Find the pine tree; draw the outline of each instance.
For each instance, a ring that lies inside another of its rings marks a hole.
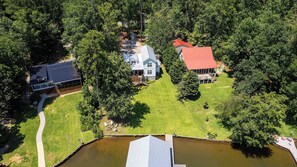
[[[178,59],[172,64],[171,68],[170,66],[169,74],[171,77],[171,79],[172,83],[177,84],[182,80],[182,77],[186,70],[186,68],[184,62],[183,62]]]
[[[198,91],[199,85],[199,81],[196,73],[192,72],[193,71],[189,71],[184,74],[184,75],[181,82],[180,83],[178,89],[179,90],[178,99],[181,100],[186,98],[190,99],[197,98],[199,95],[199,89]]]

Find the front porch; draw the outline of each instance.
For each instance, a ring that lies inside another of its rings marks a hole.
[[[145,78],[143,74],[144,74],[143,70],[133,70],[131,74],[131,78],[133,85],[137,85],[142,84],[145,82]]]

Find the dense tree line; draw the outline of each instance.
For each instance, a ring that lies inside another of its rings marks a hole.
[[[234,86],[234,98],[243,96],[253,99],[265,97],[270,94],[277,94],[281,96],[272,96],[269,100],[285,97],[276,104],[283,107],[276,110],[271,110],[275,113],[281,111],[286,117],[278,117],[277,114],[271,114],[275,120],[284,120],[288,123],[297,125],[296,99],[297,95],[296,76],[296,33],[297,28],[296,23],[297,2],[290,0],[249,1],[243,0],[236,1],[230,0],[221,1],[217,0],[211,1],[196,1],[192,2],[184,1],[163,1],[161,7],[149,15],[145,31],[148,39],[148,43],[157,48],[157,52],[161,53],[163,63],[171,76],[173,83],[177,83],[181,81],[181,71],[176,70],[176,65],[173,65],[176,59],[171,48],[172,40],[178,38],[189,41],[194,45],[201,46],[212,46],[215,58],[227,64],[232,71],[235,79]],[[231,139],[238,142],[254,147],[261,147],[271,142],[271,138],[264,136],[253,136],[253,134],[268,133],[277,133],[277,131],[271,131],[268,127],[262,129],[256,120],[254,129],[249,129],[251,133],[241,133],[245,124],[233,124]],[[246,108],[242,108],[237,111],[237,116],[231,114],[230,117],[240,117],[240,119],[248,119],[249,115],[243,113],[252,113],[255,115],[262,113],[253,113],[251,110],[246,112]],[[220,107],[221,114],[228,113],[228,109],[231,105],[225,102],[225,107]],[[280,123],[273,123],[271,127],[280,127]],[[169,30],[173,32],[166,32],[166,37],[163,37],[163,30]],[[245,101],[244,103],[255,105],[253,101]],[[259,116],[254,118],[259,121],[265,118]],[[240,138],[249,138],[252,140],[237,140]],[[199,5],[198,11],[191,8]],[[162,45],[158,45],[159,40]],[[233,103],[231,99],[229,103]]]

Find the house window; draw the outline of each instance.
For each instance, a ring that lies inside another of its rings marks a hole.
[[[152,70],[147,70],[147,74],[150,75],[152,74]]]
[[[147,65],[147,67],[152,67],[152,62],[149,62]]]

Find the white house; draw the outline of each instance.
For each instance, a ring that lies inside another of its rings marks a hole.
[[[149,46],[148,45],[144,45],[140,50],[140,53],[138,54],[124,54],[124,60],[131,65],[133,78],[134,77],[136,77],[140,79],[141,80],[146,79],[151,80],[155,80],[157,76],[160,72],[160,68],[161,62],[157,59],[153,49]]]

